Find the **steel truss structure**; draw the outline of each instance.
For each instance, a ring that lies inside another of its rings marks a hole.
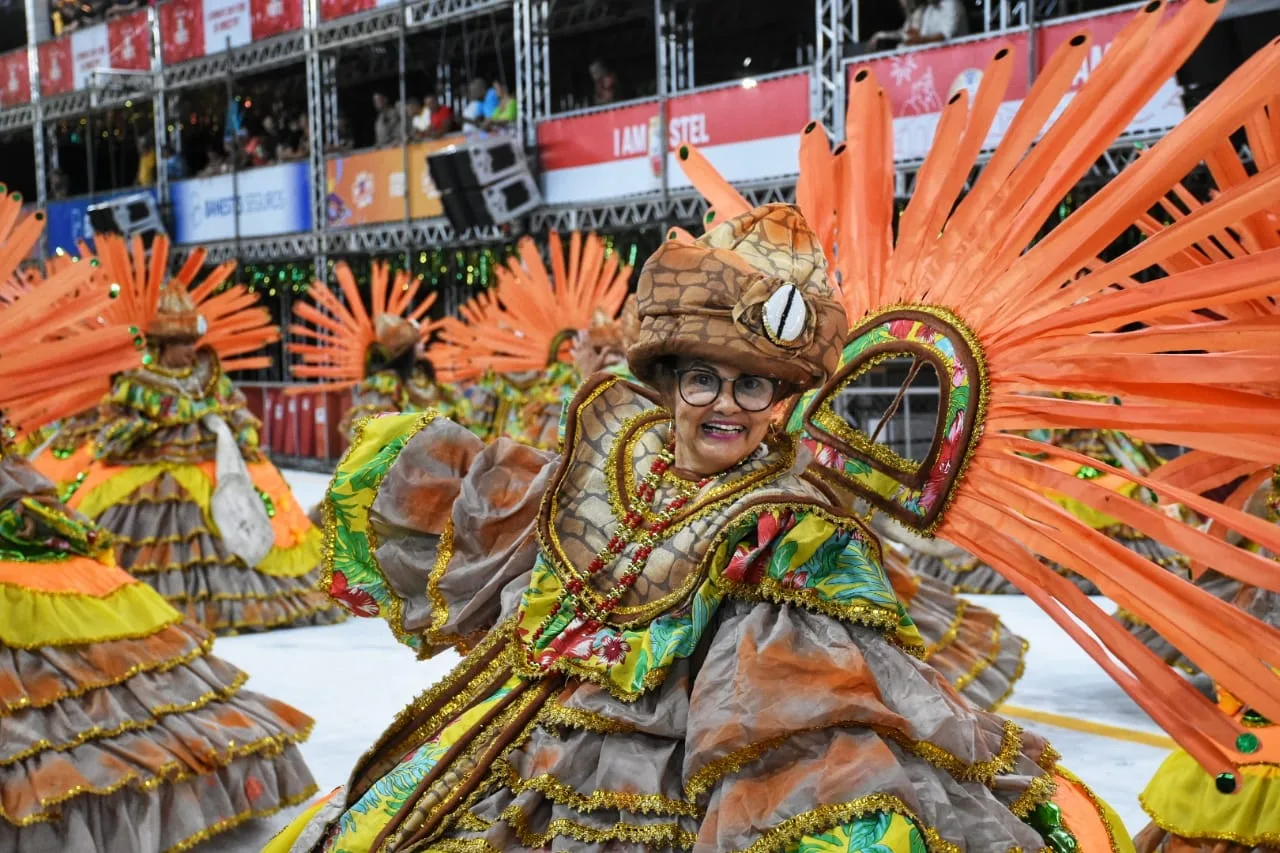
[[[159,54],[160,30],[154,6],[150,11],[154,51],[151,71],[98,73],[92,88],[0,111],[0,132],[11,132],[146,98],[154,99],[158,139],[165,126],[165,108],[172,94],[220,78],[260,73],[300,61],[306,70],[308,118],[317,144],[311,145],[312,233],[222,242],[209,247],[213,260],[237,257],[248,262],[309,258],[321,268],[329,255],[408,252],[425,246],[490,244],[507,237],[496,229],[458,234],[442,219],[395,222],[360,229],[329,230],[325,225],[325,143],[336,141],[338,52],[353,47],[403,40],[406,33],[428,31],[464,21],[489,19],[489,24],[450,37],[451,52],[500,48],[510,33],[515,55],[515,87],[521,136],[529,148],[537,145],[537,124],[552,116],[550,36],[588,31],[604,22],[632,21],[652,32],[658,59],[659,101],[694,87],[692,19],[684,0],[404,0],[399,4],[327,22],[320,21],[318,0],[304,0],[304,29],[164,68]],[[696,223],[703,209],[700,198],[686,190],[607,200],[572,208],[546,207],[533,214],[528,226],[534,233],[581,228],[607,231]],[[847,45],[858,41],[857,0],[814,0],[815,38],[810,114],[842,139]],[[1071,0],[986,0],[983,13],[989,28],[1015,26],[1066,10]],[[1152,139],[1125,139],[1095,164],[1089,177],[1100,182],[1120,172]],[[744,193],[753,204],[792,200],[795,180],[793,175],[745,187]],[[916,164],[899,165],[895,187],[899,197],[909,196],[914,188]],[[37,184],[44,203],[43,134],[37,133]],[[33,91],[37,83],[35,48],[31,46]],[[168,198],[161,169],[161,198]],[[366,70],[390,70],[389,62]],[[26,0],[32,13],[37,0]]]

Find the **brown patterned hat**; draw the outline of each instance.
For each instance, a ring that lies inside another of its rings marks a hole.
[[[376,342],[385,358],[393,360],[415,345],[419,338],[419,328],[411,321],[403,317],[386,313],[379,313],[374,320]]]
[[[776,378],[803,389],[821,384],[837,366],[848,325],[844,311],[827,282],[825,257],[818,240],[794,205],[776,204],[756,208],[715,227],[693,243],[668,241],[642,267],[636,298],[641,330],[627,352],[631,370],[641,381],[654,382],[658,360],[670,356],[698,357],[733,365],[744,372]]]
[[[198,313],[192,300],[185,287],[178,283],[167,283],[161,291],[157,304],[156,312],[146,330],[148,337],[157,340],[197,341],[206,331],[205,318]]]

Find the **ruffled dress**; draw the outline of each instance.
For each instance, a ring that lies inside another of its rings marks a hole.
[[[615,379],[595,379],[582,389],[569,411],[562,457],[500,439],[487,447],[462,428],[433,414],[373,419],[338,469],[328,496],[334,594],[356,613],[384,617],[398,637],[425,657],[453,645],[467,652],[461,664],[404,710],[355,768],[348,784],[309,809],[268,846],[269,853],[397,851],[668,850],[856,850],[997,853],[1077,842],[1081,851],[1131,850],[1118,820],[1057,766],[1057,755],[1045,741],[967,703],[921,656],[924,644],[882,569],[878,542],[859,519],[835,509],[809,480],[806,452],[786,435],[772,440],[741,465],[701,488],[647,547],[631,542],[603,574],[619,572],[651,546],[641,577],[599,625],[575,615],[576,595],[594,609],[606,582],[583,571],[628,514],[656,512],[633,495],[667,442],[670,418],[640,389]],[[665,476],[651,505],[662,508],[690,485]]]
[[[1144,474],[1149,473],[1160,464],[1159,458],[1145,445],[1119,432],[1086,430],[1033,431],[1035,437],[1092,457],[1113,466]],[[996,570],[977,559],[967,555],[946,557],[917,553],[911,557],[910,566],[913,571],[942,581],[957,592],[976,594],[1020,594],[1019,590]],[[1062,496],[1057,501],[1090,525],[1135,552],[1161,566],[1185,574],[1187,568],[1183,557],[1160,543],[1104,514]],[[1051,465],[1068,467],[1073,475],[1083,479],[1110,481],[1114,491],[1127,497],[1146,499],[1133,484],[1089,466],[1079,466],[1065,460],[1050,460]],[[1060,573],[1071,580],[1086,594],[1096,595],[1100,592],[1091,581],[1064,568],[1056,567]]]
[[[498,400],[492,429],[487,437],[490,441],[502,436],[539,449],[552,450],[557,449],[565,398],[571,398],[581,383],[581,378],[573,365],[558,361],[541,374],[527,376],[510,374],[499,377],[494,386]]]
[[[94,526],[56,501],[53,485],[15,455],[0,459],[0,853],[156,853],[186,850],[210,836],[311,797],[316,788],[296,746],[309,734],[313,721],[289,705],[242,690],[246,674],[211,654],[212,635],[186,621],[149,587],[106,562],[112,554]]]
[[[920,634],[924,645],[924,660],[937,670],[953,687],[978,708],[991,711],[1007,700],[1024,671],[1028,641],[1009,630],[994,612],[956,596],[941,581],[911,572],[905,557],[891,548],[885,548],[883,554],[884,568],[894,590]]]
[[[340,429],[349,442],[353,439],[357,425],[363,418],[383,414],[405,412],[419,412],[432,408],[449,417],[453,417],[457,405],[455,395],[448,389],[428,379],[424,373],[415,370],[406,381],[395,370],[383,370],[370,375],[352,389],[352,405],[347,411],[340,422]]]
[[[196,364],[184,372],[146,367],[120,376],[102,406],[102,425],[94,448],[96,457],[68,489],[67,503],[113,534],[117,565],[148,583],[192,621],[219,633],[334,622],[342,617],[317,587],[322,535],[300,508],[280,473],[258,450],[258,423],[246,407],[245,398],[222,372],[216,354],[202,349]],[[216,434],[208,425],[208,415],[226,422],[246,463],[247,473],[269,516],[274,542],[267,556],[252,568],[227,548],[212,518],[211,503],[217,481]]]

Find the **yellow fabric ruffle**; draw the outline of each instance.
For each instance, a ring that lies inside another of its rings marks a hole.
[[[1202,769],[1185,751],[1177,750],[1168,756],[1139,798],[1142,806],[1154,823],[1170,833],[1188,839],[1233,842],[1247,847],[1280,846],[1280,765],[1242,766],[1239,775],[1239,791],[1228,796],[1217,791],[1214,778]],[[1259,736],[1264,737],[1272,730],[1262,729]]]
[[[82,594],[41,592],[10,584],[0,584],[0,642],[9,647],[32,649],[47,646],[75,645],[147,637],[167,626],[181,621],[182,616],[147,584],[134,581],[101,598]]]
[[[83,490],[70,501],[71,507],[91,519],[96,519],[109,508],[124,501],[127,497],[143,486],[166,473],[179,483],[193,501],[203,509],[209,527],[213,524],[208,512],[214,485],[206,474],[196,466],[173,463],[153,463],[140,465],[119,466],[112,476],[89,489]]]
[[[200,507],[205,524],[211,532],[216,530],[210,507],[215,484],[203,469],[197,466],[172,463],[153,463],[133,466],[120,466],[114,475],[74,497],[71,502],[72,508],[92,519],[96,519],[109,508],[124,501],[132,494],[153,480],[167,474],[179,483],[191,501]],[[300,577],[315,570],[320,564],[323,536],[319,529],[305,521],[306,531],[293,537],[293,544],[286,547],[275,546],[253,570],[269,576],[285,578]],[[292,500],[291,495],[272,495],[274,501]]]

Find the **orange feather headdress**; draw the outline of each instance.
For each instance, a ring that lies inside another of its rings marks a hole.
[[[794,409],[788,425],[809,433],[836,484],[918,534],[937,534],[997,568],[1048,613],[1135,700],[1219,781],[1224,790],[1235,786],[1234,768],[1252,759],[1236,747],[1241,728],[1038,556],[1086,576],[1119,605],[1144,620],[1231,693],[1272,719],[1280,718],[1280,633],[1091,529],[1051,497],[1065,496],[1120,520],[1142,533],[1247,584],[1280,591],[1280,566],[1052,464],[1055,459],[1086,465],[1150,489],[1164,502],[1182,504],[1275,552],[1280,546],[1280,528],[1164,480],[1116,468],[1018,433],[1041,428],[1119,429],[1148,442],[1173,443],[1266,466],[1280,461],[1280,324],[1235,319],[1235,310],[1280,292],[1280,246],[1264,235],[1248,255],[1208,250],[1213,234],[1260,218],[1280,201],[1280,167],[1273,162],[1251,175],[1230,160],[1226,139],[1264,114],[1274,127],[1274,80],[1280,77],[1280,41],[1253,56],[1174,130],[1047,235],[1040,234],[1057,205],[1203,38],[1223,6],[1210,0],[1192,0],[1166,22],[1163,2],[1147,4],[1114,40],[1101,63],[1046,130],[1091,46],[1083,31],[1052,56],[976,181],[969,180],[1018,60],[1007,47],[989,61],[973,100],[962,90],[945,106],[913,196],[895,225],[891,118],[887,100],[870,70],[857,70],[851,80],[845,145],[833,151],[820,127],[809,126],[802,138],[797,201],[825,248],[852,325],[841,370]],[[901,459],[844,418],[834,400],[869,367],[893,355],[933,364],[940,378],[938,434],[924,463]],[[1219,194],[1125,252],[1116,242],[1203,162],[1232,176]],[[680,149],[683,164],[720,219],[740,214],[748,205],[693,148]],[[1214,323],[1192,311],[1207,306],[1232,307],[1232,316]],[[1105,394],[1119,406],[1062,394]]]
[[[0,282],[5,282],[3,305],[0,309],[0,406],[10,427],[22,434],[95,405],[110,390],[111,375],[138,367],[143,362],[138,329],[112,317],[113,291],[108,285],[96,258],[51,262],[47,277],[32,269],[18,273],[18,267],[39,237],[44,225],[43,213],[34,213],[21,218],[21,198],[15,194],[0,199]]]
[[[288,350],[301,357],[301,363],[290,367],[294,377],[327,380],[322,387],[339,388],[354,386],[365,378],[371,354],[377,349],[389,360],[421,341],[426,343],[441,324],[434,321],[422,322],[438,298],[436,292],[429,293],[415,308],[410,309],[421,288],[421,280],[411,278],[407,270],[398,272],[393,283],[390,279],[390,266],[385,262],[373,262],[371,276],[371,302],[367,310],[351,269],[344,261],[335,264],[335,274],[346,303],[321,282],[317,281],[308,293],[315,305],[304,301],[296,302],[292,311],[297,321],[288,327],[292,336],[310,340],[316,343],[289,343]]]
[[[517,256],[495,269],[497,281],[494,287],[474,298],[460,308],[461,319],[448,317],[441,325],[440,343],[432,347],[431,355],[441,381],[461,381],[477,378],[490,369],[500,374],[539,371],[558,361],[571,361],[575,339],[602,314],[610,319],[617,316],[627,296],[631,267],[620,263],[617,253],[606,253],[604,241],[594,234],[584,236],[575,230],[570,237],[567,258],[559,234],[552,231],[547,245],[552,269],[549,273],[534,240],[528,236],[520,240]]]
[[[198,283],[194,283],[208,253],[197,247],[175,275],[166,280],[170,245],[166,235],[155,236],[148,259],[141,237],[135,236],[130,243],[118,235],[98,235],[95,240],[107,280],[119,287],[119,296],[112,308],[112,317],[133,326],[158,339],[175,336],[193,339],[197,346],[215,350],[225,371],[260,369],[271,365],[270,356],[254,355],[263,347],[279,339],[279,328],[272,322],[269,311],[259,304],[261,298],[242,285],[231,285],[215,293],[235,269],[235,261],[221,263]]]

